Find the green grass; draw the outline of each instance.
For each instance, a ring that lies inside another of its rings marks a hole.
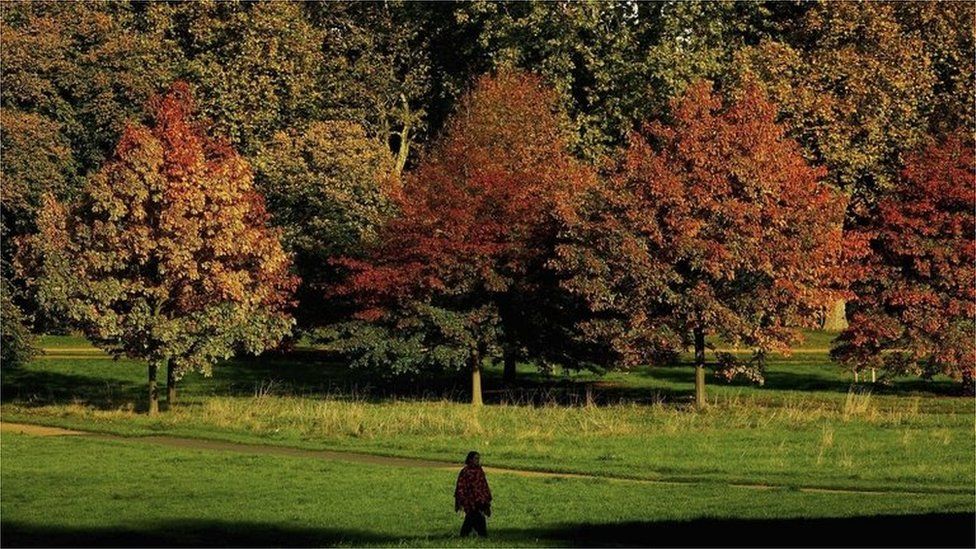
[[[452,512],[453,470],[403,468],[281,456],[168,448],[133,440],[96,440],[85,437],[35,437],[5,434],[1,435],[3,495],[0,505],[4,545],[256,545],[260,546],[379,545],[436,546],[483,545],[697,545],[710,543],[748,545],[971,544],[972,494],[844,494],[734,488],[722,485],[650,485],[608,480],[533,478],[498,473],[490,476],[495,502],[489,540],[461,540],[455,536],[461,518]]]
[[[85,337],[77,335],[40,335],[36,343],[38,347],[45,349],[68,349],[91,348],[91,345]]]
[[[430,376],[420,382],[388,382],[349,369],[312,348],[219,364],[210,379],[193,373],[180,382],[180,404],[154,418],[144,413],[146,367],[138,361],[109,359],[76,337],[43,337],[48,352],[21,369],[3,370],[1,414],[5,422],[20,421],[132,436],[125,439],[2,435],[2,542],[8,545],[382,545],[443,546],[487,544],[453,537],[461,519],[451,512],[452,470],[391,467],[308,458],[164,447],[137,437],[158,434],[315,449],[337,449],[456,462],[470,449],[480,449],[488,466],[589,474],[597,478],[545,478],[493,473],[491,480],[497,503],[489,545],[791,545],[799,542],[816,545],[972,544],[976,460],[973,399],[955,395],[956,385],[949,380],[896,379],[889,385],[853,384],[850,373],[831,363],[824,352],[831,334],[810,333],[801,353],[771,357],[765,387],[720,383],[709,376],[710,408],[700,413],[689,408],[694,374],[687,355],[672,366],[597,375],[557,371],[550,377],[527,365],[520,366],[518,389],[503,391],[498,367],[489,365],[485,374],[488,406],[476,411],[468,405],[466,376]],[[879,493],[811,493],[797,488],[867,490]],[[674,485],[638,483],[627,479],[682,481]],[[744,489],[733,484],[768,485],[771,489]]]
[[[469,449],[477,448],[499,466],[623,477],[884,490],[972,493],[974,484],[973,399],[949,396],[954,386],[950,381],[897,380],[889,387],[851,386],[849,374],[816,352],[772,357],[765,388],[710,382],[711,408],[702,414],[690,411],[687,406],[694,376],[688,363],[606,375],[558,373],[552,380],[529,368],[522,369],[520,391],[488,393],[491,405],[475,413],[466,403],[465,377],[429,379],[427,397],[408,387],[383,384],[305,350],[285,356],[228,362],[216,367],[213,379],[190,374],[181,384],[181,405],[153,419],[140,412],[144,396],[144,366],[138,362],[53,352],[21,370],[4,373],[3,419],[134,435],[159,433],[311,448],[329,448],[453,461]],[[485,388],[501,387],[498,369],[488,368]],[[813,334],[811,345],[822,345],[823,335]],[[586,405],[587,387],[595,405]]]

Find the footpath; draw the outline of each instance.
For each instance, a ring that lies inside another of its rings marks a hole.
[[[386,456],[349,451],[304,449],[277,445],[241,443],[206,439],[170,436],[166,435],[126,436],[60,428],[32,424],[0,422],[0,432],[43,437],[54,436],[84,437],[95,439],[150,444],[183,449],[231,452],[262,455],[271,455],[330,460],[373,465],[447,470],[456,471],[461,465],[457,463],[425,459]],[[875,495],[924,495],[947,492],[941,491],[867,490],[863,489],[840,489],[752,483],[726,483],[711,481],[637,479],[590,474],[549,472],[500,467],[485,467],[486,473],[532,477],[595,480],[610,482],[651,485],[684,485],[723,484],[732,488],[759,490],[789,489],[807,493],[829,493]]]

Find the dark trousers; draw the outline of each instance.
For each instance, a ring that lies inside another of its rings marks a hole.
[[[460,536],[467,537],[471,532],[473,528],[480,537],[487,537],[487,528],[485,515],[479,511],[473,511],[465,514],[465,519],[461,528]]]

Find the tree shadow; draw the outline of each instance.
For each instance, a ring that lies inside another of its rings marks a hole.
[[[0,543],[5,547],[88,547],[193,547],[210,546],[239,547],[302,547],[348,545],[352,546],[389,544],[399,539],[366,531],[345,529],[297,527],[271,523],[241,522],[195,519],[186,519],[122,526],[92,527],[75,527],[40,525],[14,521],[3,521],[0,533]]]
[[[180,407],[199,404],[191,397],[208,396],[239,396],[282,395],[377,401],[403,397],[428,398],[448,398],[460,401],[468,400],[466,381],[459,374],[425,375],[422,383],[404,378],[385,378],[374,373],[350,368],[322,351],[299,350],[286,353],[269,353],[255,357],[240,357],[220,362],[213,367],[211,377],[194,372],[187,373],[177,384]],[[147,383],[144,364],[126,359],[111,366],[124,370],[107,375],[87,374],[85,368],[93,363],[87,360],[81,364],[59,364],[52,361],[39,362],[20,368],[4,369],[0,393],[2,401],[28,407],[75,403],[103,410],[126,408],[141,412],[147,409]],[[157,380],[162,408],[166,408],[166,373],[161,371]],[[103,365],[114,360],[106,357],[98,357],[100,372],[105,373]]]
[[[351,368],[328,352],[311,349],[300,349],[282,353],[271,353],[256,357],[237,358],[215,366],[212,378],[205,379],[197,375],[189,375],[187,387],[192,392],[198,387],[207,394],[246,396],[264,394],[315,397],[345,398],[366,401],[387,401],[393,399],[435,399],[466,403],[470,401],[470,374],[465,371],[432,371],[414,375],[387,376],[374,371]],[[510,404],[544,406],[555,405],[613,404],[620,402],[651,402],[664,401],[679,394],[666,390],[648,390],[644,388],[613,385],[597,380],[583,381],[541,374],[537,371],[520,371],[517,383],[513,385],[505,384],[500,366],[488,365],[482,372],[484,402],[490,404]]]
[[[0,386],[0,398],[4,402],[14,402],[29,407],[38,407],[51,404],[75,402],[105,410],[131,405],[143,412],[146,407],[144,396],[147,390],[145,383],[140,384],[132,382],[46,370],[32,370],[20,368],[4,370],[3,382]]]
[[[750,388],[760,392],[764,391],[782,391],[844,393],[866,390],[876,394],[907,396],[962,396],[962,389],[959,383],[946,379],[929,380],[918,378],[899,378],[887,383],[870,383],[866,382],[854,383],[852,379],[846,379],[824,375],[823,369],[836,367],[836,365],[825,365],[803,358],[795,358],[790,359],[792,368],[811,368],[810,372],[774,367],[766,369],[764,385],[760,389],[748,381],[740,380],[726,382],[715,378],[711,370],[707,372],[706,384],[710,387],[727,387]],[[690,386],[694,384],[694,375],[693,364],[689,362],[681,362],[673,364],[643,368],[634,372],[639,376],[656,380],[666,384],[679,384]],[[672,395],[691,395],[690,391],[671,390]]]
[[[687,521],[659,521],[592,524],[566,524],[549,528],[527,529],[499,529],[489,533],[501,540],[515,543],[520,540],[539,539],[555,545],[587,547],[611,546],[648,547],[709,547],[714,546],[737,547],[973,547],[976,542],[976,520],[972,513],[933,513],[910,515],[889,515],[839,518],[755,519],[718,519],[706,518]]]
[[[384,376],[374,371],[351,368],[327,352],[311,349],[298,349],[283,353],[268,353],[255,357],[238,357],[215,364],[209,377],[194,372],[188,373],[178,382],[179,406],[194,406],[193,396],[294,396],[380,402],[396,399],[443,400],[465,403],[470,401],[470,375],[466,372],[426,372],[421,375]],[[112,365],[129,371],[120,376],[102,377],[52,367],[50,362],[4,371],[0,397],[5,402],[14,402],[27,407],[76,403],[104,410],[112,410],[125,407],[145,412],[147,384],[144,366],[134,361]],[[489,404],[582,406],[588,404],[645,403],[664,402],[682,398],[681,392],[621,386],[592,379],[585,381],[545,375],[534,371],[521,371],[517,384],[504,384],[500,367],[489,366],[483,371],[484,401]],[[161,404],[165,410],[166,375],[161,371],[158,380]]]
[[[470,400],[470,378],[467,372],[426,372],[422,375],[393,377],[374,371],[350,368],[345,362],[325,351],[309,348],[298,348],[283,352],[273,352],[254,357],[239,357],[214,365],[212,378],[189,372],[179,383],[179,393],[185,397],[204,396],[250,396],[277,395],[379,402],[395,399],[428,399],[466,402]],[[588,375],[553,375],[522,365],[515,384],[504,384],[500,366],[488,365],[482,373],[485,403],[536,406],[566,406],[670,403],[689,404],[693,397],[694,372],[690,363],[684,361],[673,364],[633,370],[631,374],[644,380],[637,386]],[[101,377],[37,366],[4,370],[1,396],[3,401],[32,406],[74,402],[100,409],[128,408],[139,411],[146,410],[144,367],[133,363],[118,366],[133,369],[123,377]],[[959,394],[959,386],[949,381],[897,380],[893,385],[870,384],[852,385],[849,381],[814,371],[808,373],[780,368],[767,370],[765,388],[755,390],[757,396],[778,391],[846,393],[854,389],[868,389],[877,394],[921,396],[932,395],[948,396]],[[726,384],[709,375],[708,385],[713,388],[738,387],[752,389],[747,383]],[[165,372],[159,379],[161,398],[165,393]],[[194,406],[191,398],[181,400],[181,406]],[[825,368],[811,362],[809,368]]]
[[[770,389],[812,392],[838,392],[845,393],[855,390],[859,391],[868,390],[876,394],[907,396],[960,396],[962,388],[960,384],[947,380],[929,380],[917,378],[907,379],[897,379],[889,383],[872,383],[865,381],[854,383],[852,379],[827,379],[794,371],[772,370],[765,373],[765,387]],[[865,376],[870,374],[861,374]]]
[[[569,523],[533,528],[489,528],[490,540],[503,545],[543,544],[556,546],[601,547],[625,546],[645,547],[972,547],[976,542],[976,522],[972,513],[931,513],[908,515],[887,515],[837,518],[757,519],[722,519],[706,518],[687,521],[651,521],[612,523]],[[441,541],[440,545],[480,544],[477,539],[459,540],[450,531],[437,538],[411,536],[408,528],[400,537],[362,530],[289,526],[273,523],[186,519],[123,526],[89,527],[48,526],[16,521],[3,521],[0,531],[0,544],[6,547],[37,546],[73,546],[136,547],[189,546],[293,547],[350,545],[410,545],[420,541],[433,542]]]
[[[241,357],[226,361],[214,367],[212,377],[208,379],[195,374],[188,376],[188,381],[194,385],[205,386],[204,393],[239,396],[272,395],[343,398],[367,401],[379,401],[400,398],[432,398],[465,401],[469,399],[468,388],[469,378],[464,372],[427,372],[417,375],[388,376],[371,370],[351,368],[329,352],[311,349],[298,349],[283,353],[269,353],[256,357]],[[190,390],[196,392],[195,388],[187,384]]]
[[[539,406],[579,406],[592,405],[603,406],[617,404],[652,404],[690,401],[693,396],[692,392],[662,387],[651,388],[630,386],[599,379],[587,379],[583,380],[538,376],[522,376],[516,384],[511,386],[504,384],[500,376],[486,376],[484,395],[487,403]]]

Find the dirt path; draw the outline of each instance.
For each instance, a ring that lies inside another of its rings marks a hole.
[[[45,347],[41,349],[44,353],[53,354],[74,352],[75,353],[84,353],[107,354],[101,349],[94,347]]]
[[[0,432],[23,434],[35,436],[59,436],[72,435],[76,436],[83,435],[88,435],[91,433],[60,428],[29,424],[23,424],[2,422],[0,425]]]
[[[210,451],[222,451],[263,455],[275,455],[349,462],[374,465],[434,469],[455,471],[460,467],[458,463],[416,458],[386,456],[348,451],[324,450],[315,450],[263,444],[252,444],[160,435],[140,436],[125,436],[67,429],[29,424],[0,422],[0,432],[40,436],[83,436],[94,439],[146,443],[176,448]],[[485,467],[485,471],[492,474],[514,475],[523,477],[597,480],[618,483],[657,485],[685,485],[724,484],[731,488],[757,490],[793,489],[806,493],[828,493],[874,495],[927,495],[945,492],[931,491],[877,490],[800,487],[785,485],[745,483],[726,483],[710,481],[634,479],[590,474],[546,472],[499,467]]]

